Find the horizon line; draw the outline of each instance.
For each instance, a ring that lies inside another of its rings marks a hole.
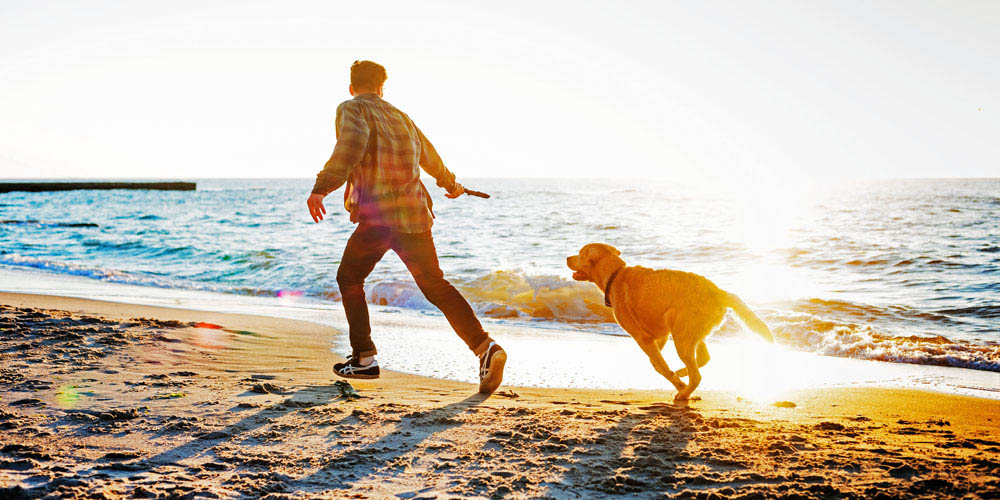
[[[282,176],[274,177],[214,177],[207,177],[0,177],[0,182],[7,181],[21,182],[32,181],[80,181],[84,180],[95,181],[105,180],[110,181],[132,180],[141,181],[181,181],[210,180],[313,180],[315,176],[301,177]],[[686,177],[657,176],[653,177],[609,176],[575,177],[540,176],[523,177],[515,176],[469,176],[464,179],[528,180],[654,180],[693,181],[698,179]],[[791,181],[830,180],[864,181],[899,180],[1000,180],[1000,176],[994,177],[970,176],[940,177],[838,177],[829,176],[801,177],[796,176],[785,180]],[[713,177],[707,177],[702,180],[712,181],[720,179]],[[421,180],[433,178],[421,176]],[[781,180],[770,177],[768,180]]]

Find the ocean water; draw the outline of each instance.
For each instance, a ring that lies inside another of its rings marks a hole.
[[[494,198],[447,200],[435,188],[435,240],[445,273],[494,329],[509,327],[579,343],[625,335],[614,323],[597,286],[572,281],[564,260],[587,242],[606,242],[619,248],[628,264],[697,272],[744,299],[770,326],[780,344],[792,350],[827,356],[1000,372],[1000,180],[901,180],[724,187],[657,180],[462,179],[469,187],[491,193]],[[181,291],[200,290],[241,296],[276,297],[305,304],[336,305],[339,299],[335,276],[341,253],[353,226],[343,211],[339,192],[327,197],[328,219],[317,226],[310,219],[304,205],[312,180],[199,180],[196,192],[100,191],[0,194],[0,267],[37,272],[39,276],[70,275],[97,281]],[[424,300],[397,257],[390,253],[373,272],[366,289],[371,303],[433,316],[433,307]],[[730,318],[712,338],[716,343],[748,335]],[[320,308],[328,314],[342,314],[334,308]]]

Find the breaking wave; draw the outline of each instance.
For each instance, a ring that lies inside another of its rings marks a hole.
[[[220,285],[189,281],[185,281],[143,273],[133,272],[128,272],[96,266],[89,266],[25,256],[17,254],[0,252],[0,265],[28,268],[59,274],[89,278],[107,282],[120,284],[172,289],[188,289],[227,293],[235,293],[243,295],[268,296],[277,296],[279,292],[262,289],[228,287]]]
[[[114,283],[165,288],[177,288],[176,284],[170,281],[152,276],[143,276],[138,274],[91,266],[85,266],[71,263],[49,260],[9,253],[5,254],[0,253],[0,264],[11,266],[31,268],[49,272],[74,276],[80,276]]]
[[[843,302],[812,299],[777,309],[761,308],[756,311],[769,326],[778,342],[793,349],[829,356],[889,362],[941,366],[1000,372],[1000,342],[979,343],[932,334],[891,334],[876,326],[886,322],[852,321],[863,317],[885,319],[879,311],[885,311],[886,315],[899,316],[898,308],[879,308],[870,306],[854,305],[845,314]],[[730,337],[742,334],[740,324],[732,319],[725,321],[715,335],[722,337]],[[952,322],[952,318],[935,314],[912,313],[914,317]],[[837,306],[824,310],[817,308],[816,303],[829,302]],[[921,332],[915,321],[909,328],[910,331]]]
[[[989,318],[996,316],[996,307],[985,307],[969,310],[920,311],[900,306],[885,307],[814,298],[771,307],[754,307],[755,311],[768,323],[779,343],[795,349],[830,356],[891,362],[943,366],[1000,372],[1000,343],[982,344],[921,332],[920,323],[958,324],[968,314]],[[518,271],[496,271],[485,276],[456,285],[473,305],[478,314],[486,317],[557,321],[567,323],[615,323],[612,310],[604,306],[604,298],[596,286],[555,276],[531,276]],[[434,309],[411,280],[387,280],[368,285],[366,289],[369,301],[376,304],[423,310]],[[752,334],[744,332],[739,320],[728,318],[714,335],[724,338]],[[894,335],[872,325],[887,323],[898,323],[898,328],[924,334]],[[608,329],[598,328],[599,333],[608,333]],[[619,329],[610,331],[623,334]]]
[[[751,306],[771,328],[778,342],[794,349],[830,356],[901,363],[944,366],[1000,372],[1000,342],[990,341],[983,343],[947,338],[929,331],[927,325],[957,325],[967,321],[995,320],[1000,313],[997,305],[931,310],[919,310],[902,306],[878,306],[839,300],[812,298],[785,303]],[[547,322],[551,324],[575,325],[573,329],[608,334],[627,335],[614,325],[613,311],[605,306],[603,294],[593,283],[579,282],[555,275],[534,275],[515,270],[499,270],[471,279],[452,281],[482,317],[519,321]],[[7,253],[0,255],[0,265],[23,267],[123,284],[171,288],[183,288],[259,296],[281,296],[283,289],[257,288],[178,280],[154,275],[86,266]],[[369,282],[366,286],[367,299],[374,304],[417,310],[435,310],[411,279],[390,278]],[[713,335],[722,338],[747,335],[739,321],[730,316]],[[337,290],[315,289],[300,292],[315,300],[340,300]]]
[[[613,323],[614,317],[610,309],[604,306],[604,296],[593,284],[569,280],[556,276],[532,276],[519,271],[506,271],[500,270],[472,280],[454,283],[474,307],[477,313],[487,317],[550,320],[573,323],[579,322],[592,323],[596,322]],[[387,305],[413,309],[434,309],[411,280],[384,280],[366,286],[367,299],[374,304]]]

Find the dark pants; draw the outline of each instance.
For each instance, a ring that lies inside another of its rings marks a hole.
[[[455,331],[475,354],[479,355],[487,348],[490,340],[469,304],[453,286],[444,278],[439,266],[438,259],[431,232],[417,233],[401,233],[386,227],[361,224],[356,229],[347,243],[337,274],[337,279],[350,330],[350,340],[354,356],[362,357],[374,355],[378,352],[371,338],[371,330],[368,310],[363,286],[366,278],[388,250],[392,249],[401,259],[413,277],[426,299],[442,311]]]

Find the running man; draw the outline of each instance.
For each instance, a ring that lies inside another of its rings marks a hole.
[[[479,358],[480,376],[479,393],[492,394],[501,383],[507,355],[486,333],[467,301],[444,277],[440,268],[431,230],[434,215],[430,196],[420,179],[420,167],[437,180],[436,184],[447,191],[446,197],[455,199],[464,193],[464,188],[444,165],[436,150],[408,116],[381,98],[387,75],[385,67],[370,61],[356,61],[351,68],[350,99],[340,104],[336,114],[336,145],[332,155],[319,174],[307,203],[311,217],[318,223],[325,216],[324,197],[346,183],[344,200],[352,221],[358,224],[346,245],[337,274],[337,280],[349,326],[352,351],[346,362],[335,364],[333,369],[340,377],[372,379],[380,377],[376,347],[372,341],[369,315],[363,286],[366,278],[390,248],[401,258],[427,300],[442,311],[457,334]]]

